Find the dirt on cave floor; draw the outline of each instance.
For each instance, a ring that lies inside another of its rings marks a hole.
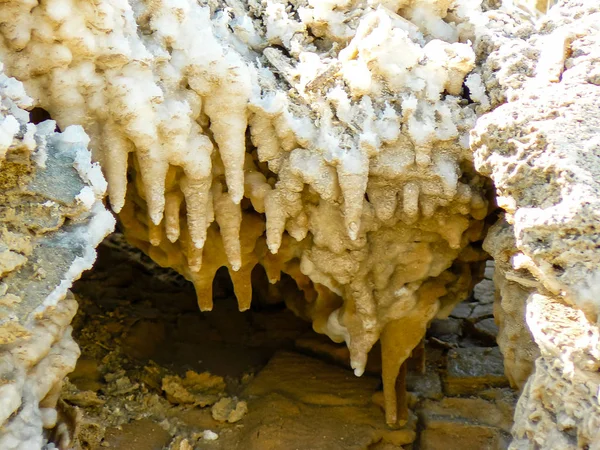
[[[65,382],[59,403],[60,433],[70,436],[75,449],[174,450],[209,449],[246,450],[387,450],[405,448],[430,450],[503,449],[507,447],[517,393],[511,390],[503,373],[502,359],[495,342],[496,328],[492,318],[493,286],[491,279],[493,264],[486,271],[486,279],[476,288],[474,297],[457,306],[449,319],[433,321],[425,341],[426,361],[423,373],[413,369],[407,377],[411,415],[407,426],[396,430],[386,426],[383,413],[378,349],[374,349],[365,375],[357,379],[349,368],[347,348],[313,332],[310,326],[272,298],[297,294],[257,281],[251,310],[240,314],[226,271],[219,272],[214,285],[214,311],[202,314],[197,307],[193,286],[169,270],[161,269],[114,237],[100,246],[97,264],[72,287],[80,305],[72,332],[82,351],[77,367]]]

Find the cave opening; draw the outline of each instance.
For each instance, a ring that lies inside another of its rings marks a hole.
[[[390,427],[385,424],[381,377],[381,360],[379,344],[371,351],[365,374],[359,378],[351,372],[348,348],[314,332],[309,321],[296,316],[287,306],[304,297],[294,281],[285,275],[277,284],[270,284],[262,267],[257,266],[252,274],[253,298],[251,309],[240,313],[227,269],[219,269],[213,283],[213,311],[200,312],[193,285],[171,269],[163,269],[115,232],[99,246],[96,264],[71,288],[80,306],[73,323],[73,335],[82,352],[76,367],[64,384],[58,406],[60,421],[80,448],[176,449],[199,448],[239,449],[294,448],[301,444],[307,448],[365,449],[434,448],[503,448],[508,444],[516,393],[509,388],[495,338],[497,331],[493,316],[493,262],[488,262],[483,279],[468,299],[456,306],[447,319],[433,319],[424,340],[406,364],[407,403],[410,411],[405,427]]]

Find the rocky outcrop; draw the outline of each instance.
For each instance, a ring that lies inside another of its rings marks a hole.
[[[63,379],[74,367],[79,354],[79,348],[72,338],[70,324],[77,309],[77,303],[68,290],[72,282],[85,270],[91,268],[95,258],[95,247],[114,228],[114,219],[102,204],[106,183],[98,166],[92,163],[86,147],[88,140],[81,127],[69,127],[62,133],[55,132],[55,121],[46,121],[36,125],[29,121],[29,113],[23,109],[32,107],[32,99],[27,97],[20,82],[3,74],[0,65],[0,380],[0,449],[41,449],[43,442],[42,428],[55,427],[57,415],[55,408]]]
[[[598,265],[600,258],[598,247],[600,157],[600,33],[597,27],[600,11],[596,1],[560,2],[537,27],[536,33],[519,45],[533,49],[528,63],[521,66],[534,68],[512,92],[506,104],[480,119],[472,135],[478,170],[493,179],[497,190],[498,203],[505,211],[504,219],[492,229],[485,244],[502,267],[501,300],[499,304],[501,331],[500,343],[509,360],[507,368],[515,384],[522,385],[533,368],[533,373],[527,382],[515,418],[513,448],[595,448],[599,443],[598,424],[600,413],[597,401],[599,381],[597,374],[598,334]],[[539,358],[531,340],[539,347]]]

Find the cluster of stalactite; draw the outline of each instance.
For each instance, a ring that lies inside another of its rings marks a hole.
[[[477,61],[489,46],[477,44],[490,19],[473,2],[400,0],[199,2],[195,0],[119,1],[54,0],[46,2],[14,0],[0,4],[1,32],[0,53],[9,74],[21,80],[38,105],[48,111],[61,128],[80,123],[87,132],[93,157],[104,168],[110,201],[127,238],[161,265],[172,267],[194,283],[202,311],[212,309],[212,281],[219,267],[228,267],[241,311],[251,307],[251,271],[259,263],[273,284],[286,272],[305,293],[305,300],[290,302],[292,310],[313,321],[315,330],[348,345],[355,374],[362,375],[370,349],[381,339],[387,421],[399,422],[396,383],[401,366],[423,337],[429,320],[447,315],[454,305],[466,297],[479,276],[486,255],[480,247],[490,206],[488,181],[475,172],[468,138],[478,116],[494,105]]]

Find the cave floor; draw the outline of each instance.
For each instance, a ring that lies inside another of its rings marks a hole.
[[[494,341],[492,265],[486,272],[486,279],[476,288],[475,297],[459,305],[448,320],[434,320],[425,341],[426,361],[424,372],[410,370],[407,381],[410,416],[407,426],[395,430],[384,424],[377,348],[372,353],[366,374],[357,379],[349,369],[347,349],[313,332],[310,325],[279,304],[265,304],[240,314],[225,272],[215,280],[213,312],[200,313],[192,286],[170,271],[156,268],[144,257],[109,243],[100,246],[97,265],[72,288],[81,305],[72,332],[82,351],[79,363],[64,385],[59,405],[60,417],[79,449],[173,450],[210,449],[245,450],[363,450],[387,450],[405,448],[432,450],[474,449],[502,449],[507,447],[516,397],[503,374],[502,359]]]

